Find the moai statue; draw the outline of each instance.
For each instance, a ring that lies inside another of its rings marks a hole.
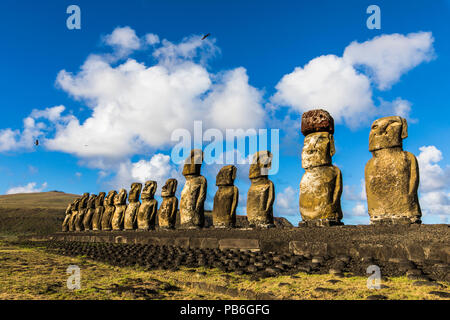
[[[249,172],[249,177],[251,181],[251,185],[248,192],[247,199],[247,215],[248,221],[251,227],[264,228],[269,228],[274,227],[273,210],[273,205],[275,198],[275,190],[273,182],[268,179],[268,172],[271,167],[272,159],[273,156],[270,151],[259,151],[254,156]]]
[[[158,216],[158,221],[160,229],[174,229],[176,222],[176,216],[178,208],[178,200],[175,195],[177,188],[177,179],[168,179],[165,185],[163,186],[161,194],[163,200],[159,209]]]
[[[135,230],[137,227],[137,216],[141,203],[139,202],[139,198],[141,193],[142,185],[141,183],[132,183],[128,198],[129,202],[125,212],[124,225],[124,230]]]
[[[74,201],[70,203],[69,203],[67,207],[65,212],[65,216],[64,220],[62,224],[62,232],[66,232],[69,231],[69,223],[74,209],[74,205],[75,201]]]
[[[324,110],[318,109],[303,113],[302,118],[302,132],[305,136],[304,145],[302,152],[302,167],[306,170],[300,182],[300,195],[299,204],[302,220],[298,226],[324,226],[341,225],[342,213],[340,201],[343,187],[342,182],[342,175],[340,169],[332,164],[332,157],[335,153],[334,138],[333,139],[334,127],[334,121],[330,114]]]
[[[84,230],[87,231],[92,230],[92,219],[95,212],[95,202],[97,195],[93,194],[91,194],[87,202],[87,211],[84,217],[83,222]]]
[[[372,125],[369,137],[369,150],[372,154],[373,158],[368,161],[365,168],[365,183],[368,207],[368,212],[370,216],[371,224],[404,224],[421,223],[421,211],[417,193],[419,182],[419,170],[416,157],[411,153],[403,150],[402,140],[407,137],[407,120],[396,115],[375,120]]]
[[[102,217],[105,209],[104,204],[105,194],[106,196],[105,192],[100,192],[98,196],[96,197],[95,202],[95,210],[94,214],[92,218],[92,230],[96,231],[101,230]]]
[[[127,203],[126,205],[127,196],[127,192],[126,190],[122,188],[119,192],[114,198],[114,202],[115,210],[112,219],[111,223],[112,229],[116,231],[123,230],[124,222],[124,216],[126,211]]]
[[[118,192],[114,190],[110,190],[104,201],[104,212],[101,219],[101,230],[108,231],[112,229],[111,223],[115,210],[114,200]]]
[[[142,202],[139,208],[137,219],[138,230],[149,230],[155,228],[155,224],[156,216],[158,208],[158,201],[154,197],[155,193],[157,189],[157,181],[147,181],[141,194],[141,200]]]
[[[75,231],[75,221],[78,214],[78,210],[79,204],[81,200],[81,197],[76,199],[75,200],[73,203],[72,213],[70,219],[69,218],[68,230],[71,231]]]
[[[84,227],[83,223],[84,217],[87,212],[87,202],[89,198],[89,193],[84,193],[79,203],[78,207],[78,211],[77,215],[75,219],[75,230],[78,231],[83,231]]]
[[[206,198],[207,185],[207,181],[200,173],[201,167],[203,160],[203,152],[199,149],[194,149],[186,160],[184,166],[182,174],[186,177],[186,182],[181,194],[180,211],[180,228],[192,229],[203,228],[204,224],[204,202]]]
[[[238,203],[239,195],[238,188],[234,184],[237,168],[232,165],[227,165],[220,170],[216,177],[216,185],[218,189],[215,195],[212,215],[213,217],[213,224],[215,228],[234,228],[236,221],[236,208]]]

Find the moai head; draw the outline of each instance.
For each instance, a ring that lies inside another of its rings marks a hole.
[[[141,195],[141,199],[153,199],[157,189],[157,182],[155,181],[147,181],[145,184],[144,188],[142,191]]]
[[[105,192],[100,192],[98,196],[96,197],[95,204],[96,207],[99,207],[104,205],[105,196]]]
[[[79,204],[81,200],[81,198],[78,198],[74,200],[71,205],[71,210],[76,211],[78,210]]]
[[[128,199],[129,199],[129,202],[135,202],[139,201],[139,197],[141,192],[142,186],[142,184],[140,183],[132,183],[131,186]]]
[[[304,142],[304,146],[302,150],[302,167],[305,169],[325,165],[331,165],[332,157],[335,153],[335,149],[333,135],[327,132],[316,132],[310,134],[306,136]]]
[[[272,161],[273,156],[270,151],[258,151],[253,157],[252,164],[251,164],[249,172],[249,178],[251,179],[268,176],[268,173],[271,167]]]
[[[222,168],[219,172],[216,177],[216,186],[230,186],[234,184],[234,181],[236,177],[237,168],[233,165],[227,165]]]
[[[380,149],[396,147],[402,147],[402,140],[408,136],[407,129],[407,124],[406,119],[399,116],[390,116],[375,120],[372,125],[369,137],[369,151],[375,151]]]
[[[125,205],[126,203],[127,196],[127,192],[126,190],[122,188],[119,192],[114,198],[114,205]]]
[[[185,161],[184,167],[182,172],[183,176],[196,175],[200,175],[202,162],[203,162],[203,151],[199,149],[192,149],[190,155]]]
[[[110,205],[110,206],[114,205],[114,200],[117,194],[117,191],[113,190],[111,190],[106,197],[104,203],[106,205]]]
[[[168,179],[166,182],[166,183],[162,188],[161,196],[164,197],[174,197],[177,189],[177,180],[175,179]]]
[[[309,135],[310,133],[319,132],[329,132],[330,134],[334,134],[334,120],[328,112],[322,109],[316,109],[305,112],[302,114],[301,129],[302,134],[305,136]]]
[[[95,202],[97,195],[93,194],[92,193],[88,199],[87,204],[87,208],[95,208]]]
[[[80,202],[79,207],[80,208],[82,209],[87,207],[87,202],[89,198],[89,193],[84,193],[82,197],[81,198]]]

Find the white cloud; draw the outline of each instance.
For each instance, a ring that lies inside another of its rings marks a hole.
[[[116,51],[116,55],[120,58],[128,55],[132,52],[141,48],[141,42],[132,28],[127,26],[125,27],[118,27],[110,34],[105,36],[104,39],[105,43],[113,47]]]
[[[176,166],[172,164],[168,155],[157,153],[149,160],[141,160],[137,162],[126,161],[120,164],[116,176],[109,184],[116,189],[127,188],[134,182],[140,182],[144,184],[146,181],[151,180],[157,181],[158,187],[157,193],[160,194],[162,187],[168,179],[173,178],[177,179],[180,182],[178,187],[180,190],[180,184],[184,179]]]
[[[369,73],[374,82],[378,85],[378,88],[383,90],[389,88],[399,80],[402,75],[423,62],[431,60],[434,56],[433,49],[433,38],[431,32],[418,32],[405,35],[399,34],[381,35],[363,43],[353,42],[345,49],[343,57],[345,61],[353,65],[361,65],[370,69]]]
[[[385,112],[408,116],[411,110],[411,104],[405,100],[398,98],[387,106],[385,102],[380,109],[376,108],[373,102],[373,92],[372,85],[377,84],[379,89],[387,89],[399,80],[402,75],[422,62],[431,60],[433,56],[433,39],[431,33],[420,32],[404,36],[397,34],[379,36],[363,43],[352,42],[345,50],[343,57],[332,55],[325,55],[314,58],[302,67],[296,67],[292,73],[283,76],[276,86],[277,91],[271,99],[277,106],[287,106],[300,113],[315,108],[323,108],[330,112],[338,124],[344,122],[351,127],[356,127],[361,124],[367,122],[369,118]]]
[[[424,215],[424,219],[427,219],[427,216],[437,216],[443,221],[447,221],[448,217],[450,214],[450,195],[449,191],[450,175],[450,170],[448,166],[444,169],[437,163],[444,159],[443,158],[442,152],[434,146],[423,146],[419,148],[420,152],[417,158],[418,159],[420,180],[419,189],[419,201]]]
[[[61,118],[61,114],[65,109],[66,108],[62,105],[53,107],[49,108],[46,108],[43,110],[34,109],[31,114],[30,117],[35,118],[33,119],[43,118],[47,119],[50,121],[56,121]]]
[[[298,206],[298,202],[299,192],[295,190],[291,186],[287,186],[281,193],[276,194],[275,212],[277,216],[296,215],[300,215]]]
[[[160,41],[159,36],[155,34],[151,33],[145,35],[145,42],[150,45],[154,45],[159,43]]]
[[[344,185],[344,189],[343,196],[346,200],[355,201],[366,201],[367,198],[365,190],[365,180],[361,178],[360,182],[359,191],[357,189],[356,191],[354,186]]]
[[[419,148],[420,152],[417,158],[419,166],[420,180],[420,191],[425,192],[435,191],[443,188],[447,186],[450,181],[450,176],[448,168],[445,171],[438,163],[443,159],[442,152],[434,146],[423,146]]]
[[[45,145],[50,149],[74,154],[88,161],[91,166],[103,168],[106,162],[112,159],[120,160],[135,154],[142,154],[158,148],[165,148],[174,143],[170,140],[172,131],[179,128],[191,129],[195,120],[203,120],[203,128],[213,127],[223,130],[231,126],[246,129],[263,125],[264,110],[261,104],[261,93],[248,83],[248,77],[244,68],[238,68],[216,74],[209,73],[202,63],[193,61],[195,57],[219,51],[209,39],[202,41],[198,36],[184,38],[180,44],[174,44],[166,40],[153,53],[158,60],[156,65],[148,66],[133,59],[129,59],[123,63],[113,67],[107,57],[99,55],[90,55],[76,75],[63,70],[58,74],[57,84],[76,99],[84,101],[92,110],[92,114],[82,122],[74,116],[63,117],[57,122],[55,136],[47,140]]]
[[[6,192],[6,194],[10,194],[27,193],[31,193],[42,192],[46,187],[47,189],[47,183],[45,182],[40,186],[42,187],[36,187],[37,183],[35,182],[31,182],[24,186],[19,186],[11,188]]]
[[[366,203],[362,202],[357,202],[355,206],[352,209],[352,214],[355,216],[367,216],[368,214],[367,206]]]

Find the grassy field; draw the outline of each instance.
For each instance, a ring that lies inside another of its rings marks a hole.
[[[65,257],[48,252],[42,248],[31,248],[0,240],[0,299],[76,299],[118,299],[122,300],[147,299],[177,299],[182,300],[205,299],[244,299],[253,298],[259,294],[261,298],[282,299],[321,299],[330,300],[365,299],[372,295],[382,295],[389,299],[443,299],[429,292],[436,291],[448,291],[445,284],[441,283],[442,287],[416,286],[405,277],[391,278],[382,282],[383,288],[379,290],[369,290],[366,285],[367,277],[353,277],[337,278],[332,275],[310,275],[299,273],[293,276],[282,276],[252,281],[249,276],[223,273],[216,269],[201,269],[193,270],[182,267],[179,271],[155,270],[148,272],[139,267],[116,267],[90,260],[85,257]],[[78,265],[81,271],[81,290],[67,290],[67,280],[69,276],[65,273],[69,265]]]

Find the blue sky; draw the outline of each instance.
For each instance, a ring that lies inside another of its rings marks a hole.
[[[303,173],[300,157],[303,138],[298,128],[302,111],[313,108],[327,108],[336,119],[335,141],[337,151],[332,161],[342,170],[345,189],[342,197],[345,223],[368,223],[361,183],[365,164],[371,157],[368,147],[369,124],[379,116],[398,114],[408,118],[409,136],[404,142],[404,148],[418,156],[421,176],[420,197],[424,223],[448,223],[450,212],[449,168],[450,146],[447,141],[450,128],[448,103],[450,59],[450,1],[444,1],[314,1],[131,1],[20,1],[5,0],[0,3],[1,42],[0,63],[2,74],[0,79],[3,120],[0,129],[0,193],[58,190],[74,193],[107,191],[112,188],[128,188],[132,180],[157,179],[160,186],[168,177],[180,178],[179,192],[183,182],[177,165],[170,161],[171,148],[170,133],[176,128],[191,129],[193,120],[203,120],[205,128],[257,128],[280,129],[280,170],[272,177],[277,191],[276,214],[296,223],[301,219],[298,210],[298,186]],[[71,3],[81,7],[81,30],[68,30],[66,9]],[[366,8],[373,3],[381,8],[381,30],[368,30]],[[245,197],[249,184],[247,167],[241,165],[236,182],[241,192],[240,214],[245,211]],[[216,189],[214,182],[218,166],[204,166],[204,173],[208,180],[208,209]],[[212,33],[206,41],[198,40],[204,33]],[[32,145],[36,137],[42,142],[38,148]]]

